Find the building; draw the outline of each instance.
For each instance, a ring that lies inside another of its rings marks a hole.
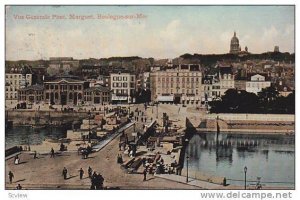
[[[23,66],[21,67],[12,67],[9,72],[8,71],[5,75],[5,94],[6,106],[10,106],[14,107],[17,104],[18,100],[18,90],[26,87],[32,85],[32,78],[33,74],[30,66]]]
[[[49,66],[47,69],[47,73],[51,76],[62,74],[69,74],[79,68],[79,61],[77,60],[75,60],[71,57],[50,57]]]
[[[82,104],[83,98],[84,85],[84,81],[74,79],[66,78],[60,78],[55,80],[51,81],[44,82],[44,100],[50,104],[61,105],[75,105]]]
[[[234,88],[236,88],[238,90],[246,90],[246,84],[247,80],[246,71],[245,69],[238,69],[238,71],[234,78],[235,79],[234,82]]]
[[[95,86],[100,85],[104,87],[109,87],[110,85],[110,76],[99,75],[95,78],[87,79],[87,80],[89,83],[89,87],[97,87]]]
[[[142,82],[142,89],[144,89],[145,90],[150,89],[150,72],[145,72],[143,73]]]
[[[229,89],[235,88],[234,81],[235,83],[234,78],[236,76],[234,76],[232,68],[233,68],[232,65],[226,64],[225,65],[220,63],[218,65],[219,71],[219,75],[218,80],[219,78],[220,94],[221,96],[225,94],[225,92]]]
[[[266,75],[260,74],[249,74],[248,77],[248,79],[246,83],[246,91],[252,93],[258,94],[258,92],[261,92],[263,88],[266,88],[271,86],[271,81],[267,80]]]
[[[27,87],[19,89],[18,94],[18,102],[21,103],[26,103],[27,105],[38,104],[43,101],[44,101],[44,86],[42,85],[32,85]]]
[[[275,46],[274,48],[274,52],[281,52],[279,50],[279,46]]]
[[[136,82],[135,75],[128,73],[124,72],[122,72],[117,73],[111,73],[110,76],[110,86],[112,93],[112,98],[111,96],[112,103],[135,103],[135,98]]]
[[[228,53],[236,54],[240,52],[241,50],[241,48],[239,44],[239,40],[236,35],[236,32],[234,32],[234,35],[231,40],[230,47],[230,52]]]
[[[274,86],[279,93],[279,96],[287,97],[289,95],[293,93],[293,90],[288,86],[281,80],[279,81],[278,82],[274,84]]]
[[[201,99],[201,87],[202,73],[200,69],[200,65],[196,64],[189,64],[185,65],[177,65],[175,68],[158,71],[151,72],[150,75],[151,100],[159,102],[165,102],[200,105]]]
[[[111,100],[111,93],[109,88],[108,87],[104,87],[99,85],[100,86],[92,87],[84,89],[84,100],[85,104],[92,105],[105,105],[110,104]]]

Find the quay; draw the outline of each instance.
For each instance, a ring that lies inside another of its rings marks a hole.
[[[170,107],[163,105],[159,105],[159,109],[151,106],[147,109],[143,110],[144,105],[136,105],[138,109],[143,111],[135,112],[130,122],[123,126],[119,126],[113,133],[103,140],[92,146],[95,152],[89,155],[88,159],[83,159],[76,151],[76,145],[73,147],[69,146],[67,151],[62,151],[54,158],[50,158],[49,152],[52,146],[57,152],[60,143],[54,144],[46,141],[44,144],[40,145],[40,149],[35,146],[31,146],[31,151],[27,152],[23,151],[18,155],[21,160],[20,165],[15,165],[11,155],[6,161],[6,189],[13,189],[18,182],[26,189],[89,189],[90,184],[90,180],[87,176],[87,167],[92,167],[94,171],[101,173],[105,180],[103,185],[108,189],[218,189],[242,189],[241,186],[231,185],[222,186],[222,181],[224,177],[193,177],[191,173],[186,183],[186,177],[185,170],[182,170],[185,153],[185,148],[186,144],[184,139],[189,137],[184,131],[191,118],[193,121],[198,114],[189,111],[185,108],[173,105]],[[74,143],[80,142],[80,132],[88,133],[86,115],[81,128],[67,134],[74,137]],[[127,147],[138,145],[134,156],[130,155],[131,151],[120,146],[124,140],[124,133],[128,138],[129,142]],[[146,181],[143,181],[144,159],[151,161],[146,163],[147,166],[153,167],[153,172],[148,171]],[[158,167],[156,157],[166,167],[162,170],[173,170],[170,174],[166,171],[155,172]],[[9,185],[7,175],[9,171],[13,172],[15,176],[13,183]],[[64,180],[60,173],[65,166],[68,170],[68,179]],[[84,178],[80,181],[78,170],[81,168],[85,170]],[[33,159],[32,150],[38,150],[38,159]],[[118,155],[122,156],[122,163],[118,163]],[[202,112],[199,116],[203,118],[207,115]],[[267,188],[274,189],[279,187],[269,187]],[[96,121],[92,120],[92,127]],[[255,131],[250,134],[260,133]],[[163,115],[167,112],[167,118]],[[165,127],[166,119],[169,119]],[[275,130],[272,134],[277,134]],[[104,130],[112,130],[104,128]]]

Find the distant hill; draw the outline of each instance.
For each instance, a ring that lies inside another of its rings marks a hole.
[[[194,54],[194,55],[186,53],[186,54],[180,56],[180,58],[184,58],[184,62],[189,62],[193,63],[197,61],[201,63],[202,65],[209,66],[216,63],[218,61],[238,61],[257,60],[255,59],[261,60],[265,60],[284,61],[288,63],[290,62],[294,63],[295,61],[295,53],[291,54],[287,52],[286,53],[276,52],[265,52],[267,53],[257,54],[245,54],[241,56],[242,55],[234,54]]]

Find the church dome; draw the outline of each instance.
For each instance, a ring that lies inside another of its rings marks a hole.
[[[236,32],[234,32],[234,35],[231,40],[231,44],[239,44],[239,40],[236,36]]]
[[[236,36],[236,32],[234,32],[234,35],[231,40],[230,47],[230,53],[231,53],[235,54],[240,52],[241,51],[240,48],[239,41],[237,37]]]

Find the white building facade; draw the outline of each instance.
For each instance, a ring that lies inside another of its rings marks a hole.
[[[271,86],[271,81],[266,81],[266,77],[262,75],[258,74],[251,76],[249,81],[246,82],[246,91],[251,93],[255,93],[256,95],[260,92],[261,92],[263,88],[266,88]]]
[[[111,73],[110,76],[110,85],[112,93],[112,99],[111,97],[112,103],[135,103],[135,90],[136,90],[135,86],[136,86],[135,82],[136,80],[135,75],[128,73]]]
[[[5,76],[5,94],[6,106],[12,106],[14,107],[18,102],[18,90],[32,85],[32,73],[30,69],[18,68],[12,68],[9,73],[6,73]]]

